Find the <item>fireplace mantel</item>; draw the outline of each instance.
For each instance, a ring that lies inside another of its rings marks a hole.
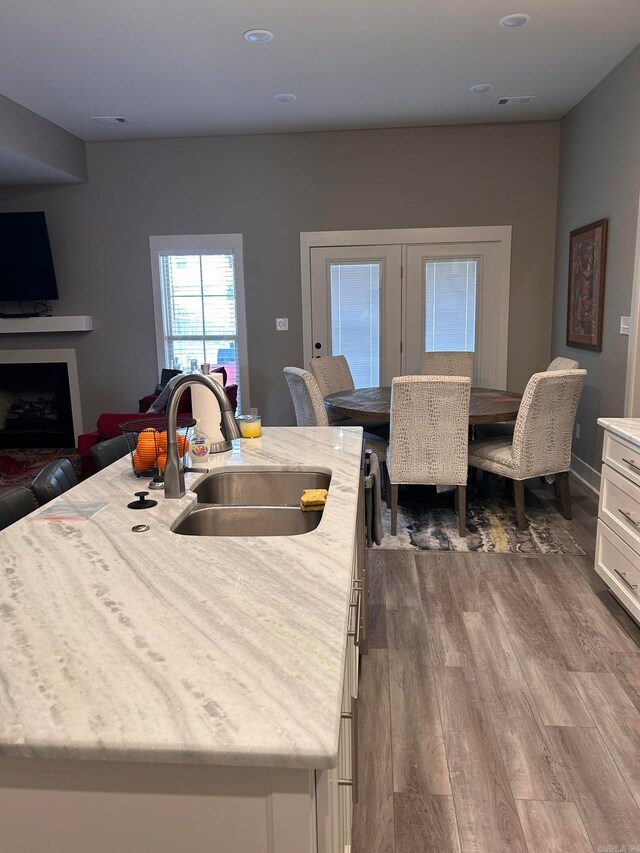
[[[43,333],[87,332],[93,330],[93,317],[88,315],[70,316],[32,317],[16,318],[0,318],[0,334]]]

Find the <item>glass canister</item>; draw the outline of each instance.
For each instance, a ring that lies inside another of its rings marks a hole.
[[[261,424],[261,416],[256,414],[249,415],[242,415],[237,418],[237,422],[241,433],[242,438],[255,438],[260,437],[262,433]]]

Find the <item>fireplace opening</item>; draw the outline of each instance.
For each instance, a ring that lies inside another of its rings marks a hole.
[[[10,363],[0,364],[0,448],[12,448],[75,447],[68,368],[66,362],[46,362],[42,363]]]

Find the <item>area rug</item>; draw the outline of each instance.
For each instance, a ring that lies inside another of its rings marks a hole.
[[[47,463],[54,459],[65,458],[70,459],[80,480],[80,458],[74,449],[68,448],[46,448],[30,449],[2,448],[0,452],[0,489],[12,486],[23,486],[30,487],[35,476]]]
[[[499,491],[493,486],[485,499],[476,494],[468,496],[467,517],[467,537],[459,537],[458,520],[453,510],[453,497],[451,493],[435,494],[435,490],[424,487],[413,487],[400,491],[397,536],[390,536],[390,514],[383,500],[383,524],[385,536],[379,548],[390,550],[447,551],[493,553],[554,554],[580,556],[585,554],[568,529],[568,523],[554,506],[553,498],[543,501],[533,492],[526,490],[526,516],[529,524],[526,530],[518,530],[515,521],[514,501],[505,497],[503,489]]]

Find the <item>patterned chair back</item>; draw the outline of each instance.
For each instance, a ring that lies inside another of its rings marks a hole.
[[[469,410],[471,378],[458,376],[415,376],[395,377],[392,382],[390,436],[388,463],[390,482],[396,484],[408,484],[463,485],[467,483]]]
[[[546,369],[546,372],[562,370],[574,370],[579,368],[579,362],[575,360],[563,357],[555,357]]]
[[[329,422],[322,395],[314,378],[308,371],[294,367],[285,367],[283,371],[290,390],[296,416],[297,426],[328,426]]]
[[[442,352],[425,352],[423,358],[422,375],[450,376],[466,376],[473,382],[474,374],[475,354],[472,352],[456,351],[446,351]]]
[[[349,365],[344,355],[312,358],[309,363],[309,369],[316,381],[323,398],[333,393],[354,390],[355,386]]]
[[[583,369],[547,371],[533,374],[525,389],[514,429],[513,444],[513,460],[517,473],[517,480],[568,471],[571,463],[571,450],[574,422],[587,371]]]

